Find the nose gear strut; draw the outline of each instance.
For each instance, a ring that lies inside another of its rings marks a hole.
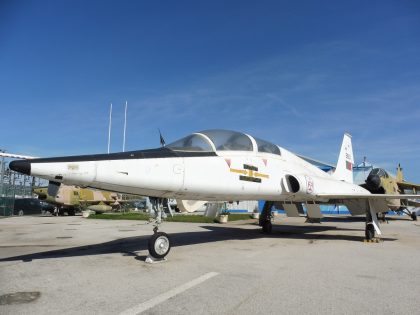
[[[173,216],[167,199],[150,197],[150,201],[152,205],[152,209],[150,209],[154,211],[154,218],[150,220],[154,226],[153,231],[154,233],[148,242],[149,255],[145,261],[151,263],[166,260],[165,257],[169,252],[171,247],[169,236],[165,233],[158,230],[163,221],[167,216],[164,210],[164,205],[166,205],[171,216]]]

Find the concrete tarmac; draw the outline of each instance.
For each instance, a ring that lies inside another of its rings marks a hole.
[[[304,218],[289,218],[278,216],[271,236],[262,235],[254,220],[235,222],[225,224],[164,223],[161,229],[170,235],[173,246],[166,262],[151,265],[144,262],[147,255],[147,242],[152,232],[152,226],[140,221],[91,220],[80,217],[16,217],[0,219],[0,314],[139,314],[283,314],[418,314],[420,307],[420,222],[414,222],[405,217],[390,220],[390,224],[382,224],[383,243],[364,243],[364,219],[343,217],[329,217],[321,224],[304,224]]]

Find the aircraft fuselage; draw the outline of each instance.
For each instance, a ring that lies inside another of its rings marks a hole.
[[[315,200],[317,194],[325,194],[337,192],[366,195],[368,191],[356,185],[336,180],[331,176],[286,150],[282,148],[281,155],[257,152],[228,151],[218,152],[179,152],[164,148],[160,149],[98,155],[37,159],[21,161],[15,163],[30,162],[30,175],[40,177],[51,181],[74,185],[86,186],[101,189],[155,197],[213,201],[260,200],[284,201],[303,200]]]

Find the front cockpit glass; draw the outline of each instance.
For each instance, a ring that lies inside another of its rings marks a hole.
[[[212,147],[208,140],[204,137],[201,135],[197,134],[193,134],[167,145],[166,147],[172,150],[178,151],[201,152],[209,152],[213,151]]]
[[[251,139],[245,134],[233,131],[223,130],[206,130],[199,133],[206,135],[213,143],[216,149],[222,151],[253,151],[253,145]]]
[[[374,168],[370,173],[369,175],[378,175],[379,177],[383,177],[388,178],[388,174],[384,169],[378,168]]]
[[[379,170],[380,169],[377,168],[373,169],[370,173],[370,175],[377,175],[379,171]]]
[[[258,152],[262,152],[274,154],[281,155],[279,147],[271,143],[261,139],[257,138],[254,137],[258,147]]]

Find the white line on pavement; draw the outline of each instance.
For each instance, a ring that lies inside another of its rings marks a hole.
[[[172,289],[168,291],[138,305],[128,309],[118,315],[129,315],[138,314],[147,310],[175,296],[203,282],[213,277],[218,275],[220,273],[214,272],[210,272],[203,275],[180,286]]]

